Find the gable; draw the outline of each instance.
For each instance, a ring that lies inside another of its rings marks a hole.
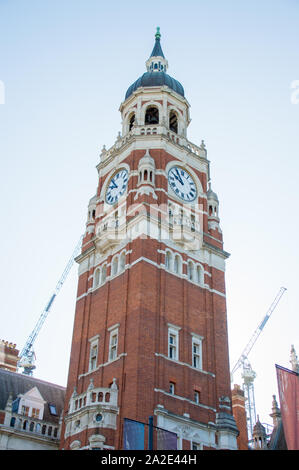
[[[30,401],[37,402],[43,404],[47,402],[43,399],[43,398],[37,387],[36,386],[34,387],[22,395],[22,398],[27,401],[27,400]]]

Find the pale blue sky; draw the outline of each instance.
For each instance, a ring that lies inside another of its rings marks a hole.
[[[298,325],[298,242],[299,104],[292,104],[292,82],[299,79],[299,53],[298,44],[299,2],[295,0],[225,1],[162,1],[158,2],[74,0],[0,0],[0,80],[5,84],[5,104],[0,105],[1,204],[2,224],[0,239],[2,247],[1,291],[1,338],[14,342],[21,349],[49,298],[80,235],[84,231],[88,200],[96,192],[99,152],[103,145],[110,148],[121,128],[119,108],[127,89],[145,70],[145,62],[153,48],[156,25],[161,27],[161,45],[169,64],[168,72],[184,85],[186,98],[191,105],[191,121],[188,136],[196,145],[205,140],[211,165],[212,186],[220,198],[220,215],[226,250],[231,253],[227,266],[227,299],[231,366],[235,362],[282,285],[288,289],[249,357],[257,376],[255,383],[257,410],[263,421],[270,422],[272,394],[276,392],[275,362],[288,368],[291,343],[299,350]],[[77,274],[74,268],[53,306],[51,313],[36,342],[37,366],[36,377],[61,384],[66,384],[76,294]]]

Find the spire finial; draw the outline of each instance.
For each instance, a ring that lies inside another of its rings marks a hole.
[[[150,56],[146,63],[146,65],[148,72],[166,72],[168,67],[168,63],[164,56],[161,45],[160,38],[161,38],[160,27],[156,28],[155,38],[155,42],[154,47]]]
[[[292,365],[292,370],[295,372],[299,373],[299,363],[294,346],[295,345],[291,345],[291,357],[290,362]]]

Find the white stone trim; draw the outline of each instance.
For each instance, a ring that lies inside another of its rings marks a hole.
[[[208,160],[201,158],[190,152],[188,148],[176,144],[169,140],[165,134],[157,134],[149,136],[145,135],[143,136],[137,134],[134,138],[123,150],[116,151],[110,161],[103,161],[98,166],[102,176],[104,176],[116,168],[135,150],[159,149],[163,150],[178,160],[181,165],[187,165],[203,173],[208,173]]]
[[[177,434],[179,447],[181,448],[183,438],[185,440],[198,442],[207,447],[217,449],[218,447],[215,441],[216,431],[216,427],[214,423],[205,424],[191,419],[185,416],[180,416],[172,414],[168,414],[168,411],[158,405],[154,412],[157,417],[157,426]]]
[[[144,261],[160,269],[165,269],[165,271],[173,275],[181,278],[187,280],[198,287],[209,290],[210,292],[220,296],[226,298],[226,294],[211,288],[207,284],[201,285],[196,283],[189,280],[188,279],[186,274],[176,273],[172,271],[167,269],[163,263],[159,264],[147,258],[142,256],[131,263],[125,266],[125,270],[129,269],[138,263]],[[97,287],[93,287],[89,288],[87,292],[79,296],[76,300],[80,300],[91,293],[104,285],[108,282],[113,278],[124,273],[123,271],[114,276],[107,276],[105,282]],[[181,257],[179,253],[177,254]]]
[[[182,401],[186,401],[191,404],[200,408],[203,408],[212,411],[216,413],[216,409],[207,405],[205,405],[201,403],[196,403],[196,402],[191,400],[191,399],[167,392],[164,390],[156,388],[154,388],[154,392],[158,393],[162,393],[164,395],[178,399]]]
[[[85,373],[79,375],[78,378],[78,379],[82,379],[81,378],[89,375],[102,368],[103,367],[105,367],[119,360],[123,357],[127,356],[127,353],[121,353],[113,360],[111,360],[99,365],[94,369]]]
[[[211,376],[211,377],[215,378],[215,374],[211,372],[205,371],[205,370],[193,367],[193,365],[177,360],[172,359],[165,355],[160,353],[155,353],[156,358],[157,357],[160,357],[164,359],[175,363],[189,368],[200,373]]]

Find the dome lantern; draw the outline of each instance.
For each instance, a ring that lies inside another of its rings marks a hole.
[[[167,86],[172,90],[184,97],[184,89],[180,82],[175,79],[166,73],[168,66],[168,62],[165,58],[162,49],[160,41],[161,36],[159,27],[157,27],[157,31],[155,35],[155,42],[154,47],[151,54],[149,58],[146,62],[147,71],[132,84],[128,89],[125,96],[125,101],[140,87]]]

